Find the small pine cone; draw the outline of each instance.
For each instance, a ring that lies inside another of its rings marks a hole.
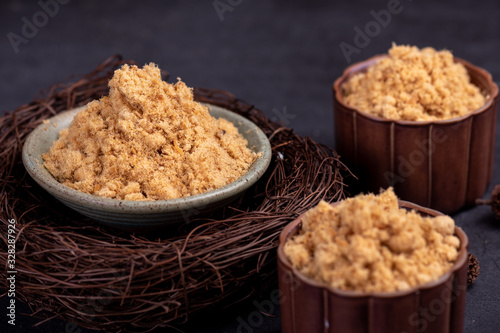
[[[493,190],[492,193],[491,197],[489,200],[477,199],[476,202],[477,205],[491,205],[493,211],[495,215],[495,218],[500,220],[500,185],[496,185]]]
[[[479,262],[476,256],[470,253],[468,255],[469,264],[468,268],[467,281],[467,285],[470,286],[477,278],[480,272],[480,269]]]

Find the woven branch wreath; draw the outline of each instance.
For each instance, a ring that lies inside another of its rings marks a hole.
[[[55,84],[41,97],[0,118],[0,195],[1,245],[0,262],[5,268],[7,261],[7,225],[9,219],[17,219],[16,261],[17,275],[17,296],[29,305],[37,317],[47,320],[56,317],[92,329],[127,332],[145,331],[186,321],[189,315],[209,307],[219,306],[240,300],[257,290],[253,287],[265,281],[274,282],[275,253],[280,232],[283,227],[322,199],[331,202],[344,199],[344,178],[350,174],[340,161],[335,151],[312,140],[295,135],[292,130],[272,121],[261,111],[224,91],[211,89],[195,89],[194,94],[197,101],[218,105],[234,111],[256,123],[270,139],[273,152],[273,160],[267,173],[241,200],[210,219],[196,221],[170,234],[152,236],[121,232],[103,227],[67,208],[45,192],[27,175],[21,160],[22,145],[27,135],[44,120],[62,111],[83,105],[106,94],[108,90],[107,84],[115,69],[126,63],[120,56],[114,56],[77,81],[69,84]],[[0,272],[0,284],[6,289],[6,270]]]

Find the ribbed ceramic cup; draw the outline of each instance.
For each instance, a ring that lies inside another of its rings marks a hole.
[[[383,119],[349,107],[344,103],[342,85],[353,75],[367,70],[367,68],[387,56],[381,55],[348,67],[340,78],[336,80],[333,86],[334,96],[334,124],[337,150],[341,157],[360,179],[361,189],[376,192],[381,188],[393,187],[400,198],[450,214],[465,206],[473,204],[476,198],[482,197],[491,179],[493,167],[494,143],[497,111],[498,89],[488,72],[463,60],[454,58],[465,66],[473,83],[488,97],[484,106],[464,116],[448,120],[415,122]]]
[[[281,317],[283,333],[309,333],[313,332],[340,333],[463,333],[468,267],[468,238],[460,228],[456,227],[455,232],[461,243],[458,259],[450,270],[437,280],[418,287],[403,291],[386,293],[364,293],[335,289],[306,277],[294,269],[284,253],[283,246],[287,240],[300,231],[302,216],[284,228],[280,236],[280,244],[278,248],[278,266],[279,286],[281,294]],[[415,210],[426,216],[438,216],[442,213],[400,200],[400,207]]]

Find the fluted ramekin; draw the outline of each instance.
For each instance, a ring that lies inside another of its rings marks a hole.
[[[481,108],[461,117],[447,120],[417,122],[385,119],[377,117],[345,105],[342,86],[352,75],[362,72],[386,55],[374,57],[348,67],[333,85],[334,98],[334,125],[337,151],[346,163],[360,179],[361,189],[376,192],[381,188],[393,186],[399,198],[449,214],[453,213],[465,206],[473,204],[476,198],[482,197],[491,179],[492,174],[497,111],[498,88],[487,71],[458,58],[454,59],[465,66],[470,76],[472,83],[479,87],[487,98],[485,103]]]
[[[461,228],[455,226],[455,234],[460,240],[460,248],[458,258],[450,270],[438,279],[423,285],[402,291],[382,293],[364,293],[335,289],[307,277],[294,269],[284,252],[284,243],[301,230],[302,216],[286,226],[280,235],[280,244],[278,248],[278,273],[281,296],[281,317],[283,333],[309,333],[313,332],[344,333],[459,333],[463,332],[468,268],[468,238]],[[443,215],[442,213],[400,200],[400,207],[414,210],[425,216],[434,216]]]

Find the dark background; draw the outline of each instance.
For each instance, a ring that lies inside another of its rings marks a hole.
[[[32,100],[38,91],[75,74],[88,73],[109,56],[118,53],[141,64],[152,61],[171,73],[171,80],[179,76],[189,85],[227,90],[262,109],[272,118],[283,121],[301,135],[307,135],[324,144],[333,145],[332,83],[348,64],[340,48],[342,41],[354,46],[355,26],[363,29],[373,18],[371,12],[386,9],[389,1],[269,1],[232,0],[231,9],[219,15],[214,7],[214,1],[136,1],[126,0],[92,1],[62,0],[57,13],[21,44],[16,52],[8,37],[10,32],[23,37],[23,17],[33,23],[33,16],[42,9],[36,1],[11,1],[0,2],[0,112],[8,111]],[[481,1],[437,1],[401,0],[402,12],[391,16],[391,21],[352,56],[353,63],[387,50],[392,42],[451,49],[454,54],[490,71],[496,81],[500,81],[500,5],[497,0]],[[500,325],[500,222],[495,222],[488,207],[477,207],[452,216],[470,237],[470,251],[478,256],[481,263],[481,275],[468,293],[465,326],[465,332],[499,332]],[[253,301],[262,302],[266,297],[251,300],[227,313],[197,321],[182,329],[188,332],[236,332],[241,320],[246,321],[257,313]],[[30,310],[18,302],[16,327],[7,324],[6,308],[8,300],[5,296],[0,301],[0,332],[92,332],[57,320],[32,328],[35,320],[21,314]],[[271,317],[263,316],[259,327],[252,328],[254,332],[280,332],[279,310],[276,306]],[[493,184],[500,184],[500,136],[497,131]]]

